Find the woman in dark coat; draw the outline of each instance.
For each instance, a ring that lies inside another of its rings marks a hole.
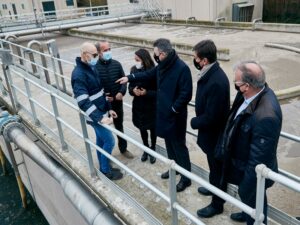
[[[148,147],[155,151],[156,141],[155,123],[156,111],[156,79],[153,79],[147,82],[143,81],[130,82],[129,87],[129,91],[130,95],[134,96],[132,106],[132,119],[133,123],[136,127],[140,129],[141,136],[143,141],[143,144]],[[134,73],[148,70],[154,67],[154,63],[148,51],[144,49],[140,49],[135,52],[135,60],[136,64],[132,67],[130,72]],[[145,162],[148,158],[148,155],[145,151],[141,157],[141,161]],[[155,157],[150,155],[150,162],[152,165],[156,161]],[[148,130],[150,130],[151,144],[149,147],[148,138]]]

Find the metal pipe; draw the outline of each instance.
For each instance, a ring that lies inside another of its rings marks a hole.
[[[137,19],[142,17],[146,15],[143,13],[141,14],[112,18],[104,19],[93,20],[81,22],[75,22],[72,24],[64,24],[46,27],[36,28],[10,32],[4,33],[0,33],[0,38],[2,38],[6,36],[7,35],[12,35],[21,36],[25,35],[34,34],[42,32],[48,32],[62,30],[78,27],[90,26],[93,25],[110,23],[124,21],[124,20]]]
[[[25,135],[24,131],[20,128],[20,124],[14,122],[8,124],[4,126],[3,133],[5,140],[10,141],[16,144],[22,151],[24,153],[42,168],[50,175],[59,182],[66,196],[75,207],[89,224],[96,225],[121,225],[122,223],[101,203],[96,200],[91,193],[87,192],[80,183],[73,178],[69,173],[54,160],[45,153],[32,141]]]

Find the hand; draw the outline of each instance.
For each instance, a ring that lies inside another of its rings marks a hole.
[[[133,92],[135,95],[136,96],[140,96],[141,95],[141,91],[142,90],[138,89],[137,85],[135,88],[134,86]]]
[[[142,96],[146,95],[147,91],[146,89],[142,88],[140,90],[140,95]]]
[[[114,100],[113,97],[110,97],[110,93],[106,93],[106,100],[110,102],[112,102]]]
[[[115,81],[115,83],[117,83],[124,84],[128,82],[128,77],[126,76],[123,77]]]
[[[109,125],[109,124],[113,123],[113,118],[112,117],[108,117],[104,116],[101,120],[100,122],[101,124],[105,124]]]
[[[111,117],[113,118],[117,118],[118,117],[116,112],[112,110],[108,110],[110,111],[108,112]]]
[[[123,97],[123,94],[119,92],[118,92],[116,96],[115,97],[116,100],[121,101],[122,101]]]

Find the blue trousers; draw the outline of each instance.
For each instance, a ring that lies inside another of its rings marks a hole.
[[[112,132],[100,125],[95,123],[91,124],[95,131],[96,137],[96,145],[103,149],[104,150],[108,153],[111,154],[113,149],[115,145],[115,140],[113,135]],[[110,172],[110,166],[108,158],[106,157],[98,151],[97,152],[97,156],[99,163],[100,167],[100,171],[103,173],[107,173]]]

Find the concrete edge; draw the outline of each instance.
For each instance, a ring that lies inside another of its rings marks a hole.
[[[96,32],[83,31],[76,29],[71,29],[67,31],[67,35],[74,36],[83,38],[87,38],[96,40],[107,39],[111,42],[116,43],[132,46],[137,46],[150,49],[153,49],[153,44],[154,40],[143,38],[130,37],[122,35],[109,34],[101,32],[94,33]],[[192,48],[195,46],[183,43],[176,42],[172,42],[173,45],[176,51],[181,54],[193,56]],[[218,48],[217,54],[218,60],[223,61],[229,61],[230,59],[230,50],[226,48]]]
[[[274,48],[286,50],[298,53],[300,54],[300,48],[293,47],[285,45],[273,43],[267,43],[266,42],[265,47],[269,47]]]
[[[300,33],[300,24],[291,24],[275,23],[253,22],[244,22],[222,21],[217,21],[191,20],[174,20],[170,19],[162,20],[146,19],[142,22],[144,23],[155,24],[165,24],[177,26],[193,26],[217,28],[230,29],[254,30],[260,31],[283,32],[296,33]]]
[[[276,91],[275,92],[276,95],[279,100],[287,100],[292,98],[299,97],[300,95],[300,85],[296,86],[289,88]]]

